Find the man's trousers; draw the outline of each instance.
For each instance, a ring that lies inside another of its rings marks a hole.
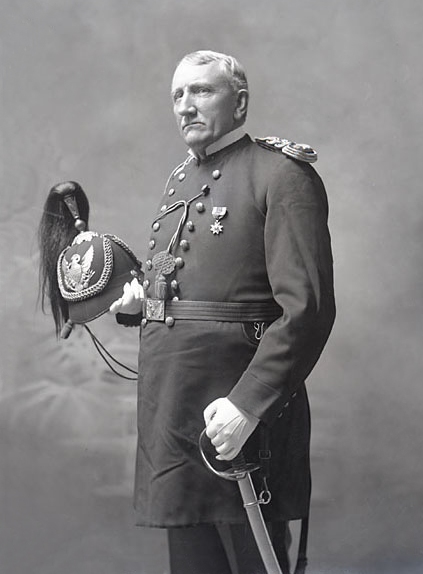
[[[249,524],[240,525],[205,525],[168,529],[170,568],[171,574],[266,574],[266,572]],[[274,549],[283,574],[289,574],[289,565],[288,550],[290,543],[289,525],[285,522],[267,524]]]

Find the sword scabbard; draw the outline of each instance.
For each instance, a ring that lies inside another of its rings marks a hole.
[[[265,567],[267,574],[283,574],[278,562],[260,507],[260,502],[257,498],[251,477],[251,472],[258,469],[258,465],[246,463],[242,450],[231,462],[233,467],[228,471],[218,471],[208,460],[204,452],[202,444],[205,434],[205,428],[200,435],[199,442],[199,448],[204,463],[209,470],[218,476],[227,480],[237,480],[243,503],[257,546]]]

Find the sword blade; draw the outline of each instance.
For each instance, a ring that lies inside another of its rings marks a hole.
[[[257,497],[254,488],[250,474],[248,472],[245,477],[238,480],[238,483],[241,495],[255,540],[260,554],[267,572],[267,574],[282,574],[280,567],[278,562],[265,524]]]

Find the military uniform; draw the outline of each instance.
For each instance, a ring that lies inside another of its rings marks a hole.
[[[324,187],[315,170],[307,163],[281,152],[270,142],[258,142],[245,135],[199,161],[191,155],[171,174],[153,221],[144,272],[145,307],[142,321],[139,363],[138,434],[135,498],[139,525],[164,527],[245,522],[246,518],[236,483],[223,480],[210,473],[201,461],[197,439],[204,426],[203,409],[217,397],[227,397],[238,407],[258,417],[261,423],[245,445],[244,451],[248,460],[257,460],[260,443],[260,427],[269,428],[271,452],[269,486],[273,500],[263,510],[268,520],[288,520],[304,517],[308,510],[310,490],[309,451],[310,431],[308,402],[304,382],[315,364],[328,338],[335,315],[330,238],[327,226],[328,207]]]

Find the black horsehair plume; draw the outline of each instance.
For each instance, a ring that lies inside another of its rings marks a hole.
[[[38,230],[38,242],[40,250],[39,277],[39,290],[41,297],[41,308],[45,313],[47,300],[49,301],[55,324],[56,336],[59,337],[61,329],[69,317],[68,304],[60,295],[57,274],[57,263],[59,256],[64,249],[71,244],[76,235],[81,231],[88,229],[89,203],[86,194],[78,183],[70,181],[68,182],[60,183],[52,187],[45,203],[43,213]]]

